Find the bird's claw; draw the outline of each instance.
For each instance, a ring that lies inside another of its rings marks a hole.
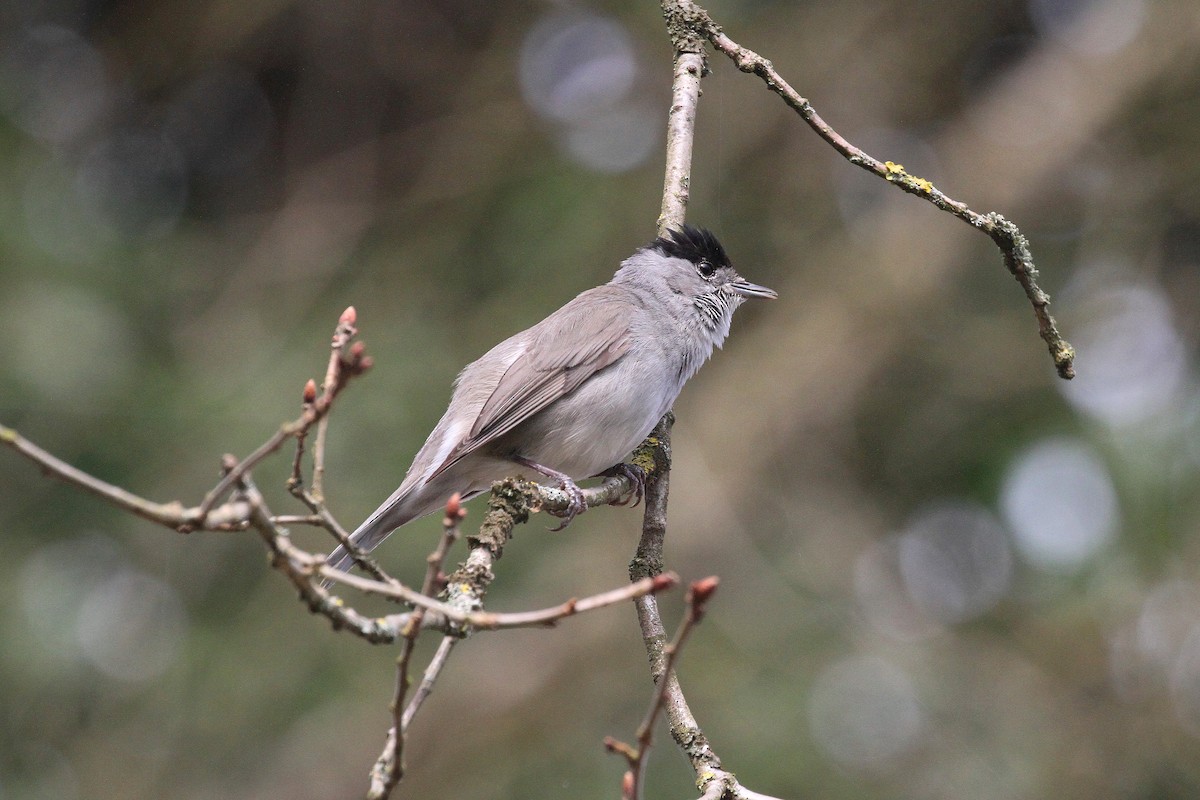
[[[647,472],[642,468],[634,464],[622,462],[600,473],[597,477],[624,477],[631,483],[631,492],[627,495],[613,501],[611,505],[626,506],[632,501],[631,508],[638,506],[644,498],[647,480]]]
[[[560,517],[562,521],[557,527],[549,528],[551,532],[561,531],[571,523],[575,517],[587,510],[587,505],[581,488],[573,481],[568,478],[559,480],[559,488],[568,496],[568,504],[565,510],[559,511],[547,511],[555,516]]]
[[[549,530],[554,531],[559,531],[563,529],[577,516],[585,511],[587,507],[583,492],[569,475],[538,463],[530,459],[520,456],[513,456],[513,461],[536,471],[547,477],[555,480],[559,488],[567,495],[568,501],[567,507],[559,512],[546,509],[547,512],[559,517],[563,520],[558,527]]]

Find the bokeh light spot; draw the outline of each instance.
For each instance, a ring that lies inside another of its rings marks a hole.
[[[131,333],[121,315],[95,295],[74,287],[35,283],[0,302],[0,331],[5,337],[16,376],[40,395],[48,410],[88,416],[104,408],[106,401],[126,386],[132,372],[134,354]]]
[[[932,637],[944,629],[940,624],[931,619],[917,605],[907,591],[899,563],[900,535],[892,535],[867,547],[856,559],[854,573],[854,587],[856,600],[868,622],[879,632],[896,640],[908,642],[918,641]]]
[[[645,162],[657,149],[659,142],[659,117],[648,108],[630,105],[622,107],[592,118],[584,123],[570,126],[564,134],[564,146],[568,153],[581,164],[596,171],[614,173],[627,171]]]
[[[609,173],[623,172],[640,165],[655,151],[659,141],[660,113],[644,99],[631,96],[639,64],[627,29],[616,20],[586,12],[570,10],[553,12],[538,22],[527,35],[521,51],[519,70],[520,86],[525,101],[537,115],[555,125],[559,145],[567,156],[588,169]]]
[[[1074,380],[1057,382],[1058,388],[1075,408],[1109,425],[1118,426],[1140,422],[1166,409],[1179,400],[1187,375],[1187,353],[1174,322],[1170,303],[1158,288],[1118,283],[1097,274],[1084,276],[1083,282],[1087,284],[1074,303],[1077,320],[1072,338],[1077,350],[1077,375]]]
[[[1100,57],[1110,55],[1122,49],[1132,41],[1142,29],[1146,14],[1145,0],[1029,0],[1030,19],[1037,31],[1045,36],[1059,40],[1078,53]]]
[[[186,164],[177,146],[164,135],[148,130],[118,130],[97,144],[81,164],[77,177],[76,188],[84,205],[100,223],[126,236],[134,238],[159,238],[171,232],[176,226],[183,211],[188,192]]]
[[[84,656],[98,669],[110,677],[129,682],[145,681],[160,676],[174,661],[187,628],[181,599],[173,588],[152,576],[126,569],[95,586],[86,599],[78,619],[77,629]]]
[[[1092,557],[1114,538],[1118,521],[1117,497],[1106,467],[1092,451],[1080,443],[1065,439],[1052,439],[1040,443],[1018,455],[1010,466],[1001,491],[1000,504],[1004,518],[1012,531],[1019,551],[1035,566],[1050,569],[1075,569]]]
[[[26,178],[21,197],[21,202],[26,231],[38,249],[66,263],[77,265],[102,262],[109,253],[111,245],[119,240],[112,230],[98,222],[90,209],[86,208],[76,190],[74,166],[55,158],[49,158],[31,168]]]
[[[1169,676],[1169,692],[1174,713],[1181,725],[1193,735],[1200,736],[1200,622],[1191,627],[1181,647]]]
[[[613,106],[627,96],[636,72],[636,62],[629,34],[618,21],[594,14],[574,11],[562,11],[550,14],[536,24],[526,37],[521,50],[519,76],[523,96],[533,110],[544,118],[560,122],[580,121]]]
[[[69,667],[79,660],[80,654],[74,623],[92,589],[122,568],[124,560],[117,545],[106,537],[95,534],[84,534],[49,544],[33,552],[22,565],[18,580],[21,606],[28,627],[35,632],[37,641],[52,668]]]
[[[909,751],[916,743],[923,727],[922,713],[913,684],[907,674],[887,661],[869,656],[843,659],[827,666],[814,682],[809,709],[810,728],[817,743],[835,761],[849,767],[876,767]]]
[[[77,34],[62,27],[43,25],[29,29],[14,39],[0,54],[0,110],[17,125],[36,138],[55,143],[65,143],[75,140],[91,128],[108,107],[110,95],[103,59],[95,49]]]
[[[1008,592],[1012,573],[1012,555],[1006,531],[988,511],[980,506],[963,502],[949,502],[929,507],[916,515],[901,535],[898,554],[900,571],[909,594],[917,605],[932,618],[945,623],[963,622],[988,611]]]

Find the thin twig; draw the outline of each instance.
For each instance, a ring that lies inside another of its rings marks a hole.
[[[403,715],[401,722],[401,731],[406,732],[411,722],[431,693],[438,677],[444,667],[453,648],[461,640],[458,636],[446,635],[442,640],[434,656],[427,666],[420,683],[415,691],[411,700]]]
[[[300,515],[292,515],[282,514],[274,517],[273,522],[278,525],[303,525],[317,527],[325,527],[325,522],[318,514]]]
[[[493,629],[527,627],[551,627],[561,620],[574,615],[613,605],[650,594],[655,594],[678,585],[678,576],[669,572],[580,600],[572,599],[560,605],[536,611],[503,613],[476,612],[469,617],[478,629]]]
[[[489,584],[493,578],[492,567],[501,556],[515,526],[528,521],[530,514],[539,511],[562,511],[569,507],[570,497],[560,489],[517,478],[508,478],[494,483],[488,499],[488,509],[477,533],[467,537],[468,549],[467,559],[448,577],[447,602],[466,613],[481,611]],[[627,476],[607,477],[600,485],[583,490],[583,498],[588,507],[617,503],[635,490]],[[653,443],[646,443],[635,451],[632,461],[643,473],[649,473],[653,466],[653,459],[646,449]]]
[[[403,643],[397,662],[394,696],[390,705],[393,723],[387,735],[384,748],[371,771],[371,779],[367,796],[368,800],[380,800],[387,797],[402,778],[404,773],[403,753],[405,740],[405,700],[409,686],[409,670],[417,639],[422,629],[423,608],[417,608],[412,614],[402,633]],[[459,536],[459,526],[466,513],[456,492],[447,503],[443,520],[443,532],[435,549],[427,558],[427,568],[421,591],[425,595],[432,596],[436,589],[445,559],[450,548]]]
[[[346,357],[346,349],[357,334],[355,308],[351,305],[342,314],[331,340],[331,353],[322,387],[324,394],[331,398],[340,379],[340,371]],[[311,485],[311,492],[317,503],[324,504],[325,449],[328,425],[328,416],[318,421],[316,439],[313,450],[313,473]]]
[[[284,424],[265,442],[233,468],[227,472],[213,489],[209,491],[197,509],[198,517],[195,522],[197,527],[203,527],[208,510],[235,485],[237,481],[265,458],[278,450],[287,439],[307,430],[318,418],[328,411],[328,405],[321,412],[315,407],[311,410],[307,410],[296,420]]]
[[[642,795],[646,756],[652,742],[653,728],[658,716],[668,701],[668,680],[659,679],[648,710],[636,733],[636,748],[608,736],[604,745],[611,751],[619,753],[626,758],[629,768],[622,782],[623,799],[638,800]],[[717,588],[719,581],[717,577],[711,576],[692,583],[687,596],[688,612],[682,620],[672,641],[663,650],[666,659],[664,667],[665,676],[672,676],[683,647],[694,628],[703,618],[706,604]]]
[[[380,618],[359,617],[333,594],[309,583],[314,576],[367,593],[425,608],[427,612],[467,630],[495,630],[523,627],[547,627],[568,616],[611,605],[670,587],[676,579],[672,576],[658,583],[648,580],[579,600],[569,600],[557,606],[533,611],[505,613],[469,612],[427,596],[382,573],[372,580],[324,566],[323,557],[297,548],[284,538],[273,547],[286,559],[292,579],[311,608],[372,642],[394,642],[409,615]],[[103,481],[59,459],[21,436],[16,430],[0,425],[0,443],[8,446],[40,467],[45,473],[95,495],[114,506],[172,529],[194,524],[201,518],[199,507],[187,508],[177,501],[157,503]],[[251,523],[251,505],[243,498],[234,498],[203,515],[205,531],[244,531]],[[336,521],[324,511],[314,515],[277,515],[269,521],[277,527],[289,524],[319,525],[344,535]],[[629,491],[629,483],[625,478],[610,478],[600,486],[585,490],[587,501],[599,503]],[[539,485],[527,484],[536,502],[552,505],[558,500],[557,493],[545,498]]]
[[[200,517],[196,524],[202,526],[206,514],[237,482],[241,477],[252,469],[265,458],[276,451],[289,438],[303,434],[328,414],[332,407],[334,399],[353,377],[360,375],[372,366],[372,359],[365,355],[360,342],[356,342],[345,355],[338,349],[331,358],[337,362],[336,379],[324,388],[322,395],[310,404],[306,404],[300,416],[295,420],[285,423],[264,443],[225,474],[221,480],[205,497],[198,509]],[[345,311],[340,319],[336,330],[340,331],[348,318],[352,329],[354,319],[353,306]]]
[[[646,578],[622,587],[580,599],[572,598],[558,605],[538,610],[521,612],[491,612],[485,611],[463,612],[454,619],[449,619],[434,608],[425,608],[422,618],[422,628],[460,635],[476,631],[493,631],[520,628],[552,628],[568,617],[637,599],[647,594],[656,594],[676,586],[679,580],[675,573],[668,572],[651,578]],[[414,611],[380,618],[390,629],[400,631],[407,627]]]
[[[326,415],[317,424],[317,429],[313,453],[313,467],[311,491],[320,503],[324,501],[325,454],[329,419]]]
[[[358,566],[379,582],[389,583],[392,579],[375,560],[351,542],[350,534],[335,518],[324,503],[316,498],[313,493],[299,484],[289,481],[289,489],[294,496],[307,506],[322,526],[342,545],[352,554]],[[333,581],[326,579],[322,581],[323,588],[329,588]]]
[[[180,502],[157,503],[110,484],[59,459],[21,436],[16,430],[0,425],[0,444],[5,444],[40,467],[45,474],[82,489],[121,509],[140,517],[176,530],[187,529],[201,518],[206,517],[206,527],[211,530],[242,530],[248,521],[249,509],[246,503],[236,500],[211,509],[205,514],[201,514],[200,507],[186,507]]]
[[[303,486],[302,467],[305,441],[307,436],[307,430],[302,430],[296,434],[296,447],[293,459],[291,474],[286,484],[289,490],[294,494]],[[304,387],[302,393],[302,412],[308,412],[314,404],[317,396],[317,389],[314,381],[309,378]]]

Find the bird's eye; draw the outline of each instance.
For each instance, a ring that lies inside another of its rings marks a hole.
[[[704,278],[710,278],[715,273],[716,268],[712,263],[707,260],[701,260],[697,265],[697,269],[700,275]]]

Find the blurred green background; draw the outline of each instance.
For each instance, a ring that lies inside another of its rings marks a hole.
[[[1027,232],[1065,334],[1079,349],[1077,380],[1057,380],[1027,303],[985,236],[842,161],[757,81],[714,57],[700,106],[689,220],[715,229],[745,277],[778,289],[781,300],[741,310],[728,343],[679,401],[667,560],[686,580],[719,573],[722,586],[680,669],[691,703],[717,750],[748,787],[792,798],[1191,798],[1200,794],[1200,591],[1197,528],[1200,412],[1195,353],[1200,324],[1200,7],[1192,0],[938,0],[866,3],[721,2],[709,8],[733,38],[767,56],[843,135],[982,211],[1000,210]],[[215,479],[222,452],[247,453],[297,410],[302,384],[323,373],[328,337],[342,308],[353,303],[376,368],[342,397],[329,432],[330,507],[351,528],[392,490],[444,406],[458,368],[610,273],[655,231],[671,66],[657,3],[555,3],[38,0],[0,5],[0,420],[83,469],[152,498],[196,503]],[[0,798],[322,798],[359,796],[388,724],[395,652],[335,632],[299,604],[252,534],[171,534],[51,481],[7,450],[0,462]],[[402,797],[571,798],[616,796],[623,763],[602,751],[602,736],[632,737],[651,690],[632,609],[620,606],[547,630],[478,635],[459,648],[412,733]],[[505,552],[489,607],[519,611],[624,584],[641,513],[602,508],[554,535],[536,518]],[[417,583],[438,525],[425,519],[378,551],[395,573]],[[650,765],[650,796],[688,797],[692,776],[662,729]],[[255,473],[277,512],[299,511],[283,490],[287,455]],[[295,531],[303,545],[327,549],[314,531]],[[671,625],[681,610],[675,595],[663,601]]]

